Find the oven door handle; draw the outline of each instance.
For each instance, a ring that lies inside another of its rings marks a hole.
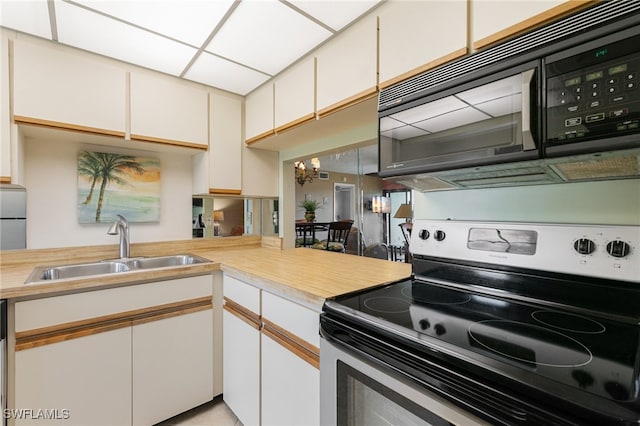
[[[536,146],[531,127],[531,97],[532,95],[531,82],[535,75],[535,69],[532,69],[522,72],[522,116],[522,140],[523,150],[526,151],[535,150]]]

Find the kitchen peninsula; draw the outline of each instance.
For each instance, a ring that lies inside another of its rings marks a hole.
[[[61,424],[87,424],[97,419],[90,412],[109,412],[109,420],[118,424],[153,424],[203,403],[224,392],[226,402],[241,419],[260,409],[243,394],[262,397],[263,415],[282,416],[291,415],[292,410],[282,410],[277,405],[284,392],[311,393],[310,407],[305,408],[307,416],[317,414],[319,386],[318,316],[325,298],[395,281],[410,276],[410,265],[343,254],[301,248],[284,250],[262,246],[261,237],[231,237],[223,239],[131,244],[131,256],[154,256],[188,252],[214,261],[208,263],[117,273],[27,285],[23,282],[36,266],[87,262],[116,257],[117,246],[96,246],[65,249],[64,255],[52,249],[3,252],[0,268],[2,279],[0,298],[9,300],[9,408],[22,408],[27,405],[54,405],[70,410],[71,417]],[[305,372],[295,389],[264,389],[271,377],[258,376],[248,382],[235,380],[233,367],[240,361],[244,372],[262,364],[262,371],[282,372],[278,359],[286,359],[286,369],[296,365]],[[237,311],[253,312],[258,322],[255,329],[238,320]],[[233,399],[236,385],[242,388],[241,406]],[[222,366],[223,350],[228,361]],[[256,352],[249,350],[252,341]],[[254,309],[251,300],[259,302]]]

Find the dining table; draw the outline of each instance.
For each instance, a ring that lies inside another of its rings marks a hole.
[[[319,222],[295,221],[296,231],[296,241],[299,241],[298,246],[308,247],[313,246],[316,240],[316,232],[320,232],[327,231],[329,226],[330,222]]]

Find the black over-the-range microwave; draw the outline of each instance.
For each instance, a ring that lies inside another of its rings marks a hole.
[[[590,15],[576,17],[583,20],[587,29],[581,28],[574,22],[563,21],[505,45],[469,56],[448,67],[424,74],[400,87],[382,91],[379,100],[379,176],[385,177],[434,172],[488,165],[557,158],[581,154],[640,148],[640,26],[638,10],[611,18],[613,23],[596,25]],[[545,36],[557,40],[541,43]],[[520,48],[523,53],[514,54],[512,50]],[[573,35],[566,25],[574,25]],[[540,45],[526,50],[527,45]],[[425,89],[415,91],[421,84]]]

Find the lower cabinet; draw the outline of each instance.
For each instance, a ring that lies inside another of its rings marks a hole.
[[[223,324],[224,342],[223,346],[224,400],[241,422],[246,426],[255,425],[302,426],[319,424],[319,338],[318,333],[319,313],[225,274],[223,283],[225,302]]]
[[[260,425],[260,333],[257,327],[225,309],[223,316],[223,393],[224,401],[245,426]]]
[[[271,425],[275,426],[286,425],[319,425],[319,405],[320,379],[319,370],[267,335],[262,334],[262,379],[261,384],[262,406],[262,425]]]
[[[10,409],[16,410],[14,425],[38,424],[81,425],[152,425],[213,399],[213,343],[212,276],[208,275],[18,302],[15,307],[16,333],[14,360],[14,401]],[[100,306],[104,314],[96,317],[96,309],[93,305]]]
[[[134,323],[132,330],[133,349],[132,351],[133,425],[147,425],[154,424],[211,400],[213,393],[213,318],[212,309],[200,311],[147,322],[141,320],[139,324]]]
[[[15,416],[15,425],[37,424],[46,425],[53,424],[86,426],[91,425],[131,425],[131,327],[104,332],[15,352]]]

